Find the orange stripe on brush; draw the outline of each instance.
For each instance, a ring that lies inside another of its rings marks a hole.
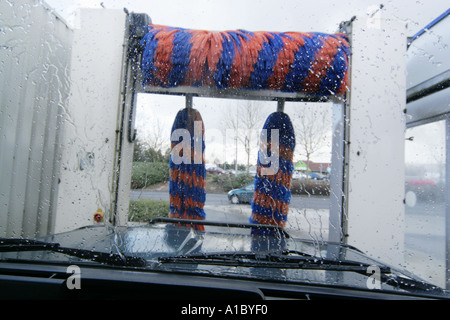
[[[197,201],[192,199],[193,198],[187,197],[189,198],[185,198],[184,201],[185,206],[186,210],[188,208],[196,209],[194,208],[202,208],[204,207],[204,203],[200,202]]]
[[[350,82],[349,75],[349,70],[348,67],[345,73],[344,77],[341,81],[339,89],[337,90],[337,94],[340,95],[341,95],[348,91]]]
[[[169,172],[170,175],[170,179],[176,183],[183,182],[186,186],[193,187],[204,188],[206,183],[203,177],[201,176],[197,176],[194,170],[191,174],[182,172],[179,170],[170,169]]]
[[[157,69],[159,71],[155,73],[155,77],[165,86],[169,85],[167,81],[169,72],[172,70],[173,66],[171,61],[171,57],[173,49],[173,44],[174,34],[178,31],[176,30],[169,31],[163,30],[156,34],[155,39],[159,41],[155,52],[154,65]]]
[[[286,173],[284,173],[280,170],[272,174],[267,174],[267,171],[265,172],[266,174],[262,174],[262,167],[258,166],[257,169],[257,176],[259,177],[263,177],[269,180],[278,184],[282,185],[283,187],[290,188],[291,184],[291,175]]]
[[[347,35],[343,33],[336,33],[334,34],[337,38],[338,36],[338,40],[341,44],[342,42],[342,45],[346,47],[350,47],[348,42],[346,38],[347,38]]]
[[[205,68],[207,61],[207,56],[208,50],[206,50],[210,44],[210,33],[207,31],[197,30],[192,31],[193,35],[190,41],[192,45],[190,53],[190,61],[186,75],[185,82],[186,85],[192,84],[201,81]]]
[[[339,88],[336,93],[339,94],[337,95],[344,94],[349,88],[349,72],[348,67],[347,69],[344,76],[341,80]],[[342,46],[349,48],[350,46],[346,38],[346,35],[342,33],[337,33],[336,36],[338,36],[338,39],[337,39],[341,45]],[[347,59],[349,58],[347,57],[346,57]]]
[[[286,221],[278,221],[274,218],[272,217],[262,216],[258,214],[253,213],[251,216],[251,219],[259,224],[270,225],[275,225],[284,228],[286,224]]]
[[[203,208],[205,203],[196,201],[189,197],[188,198],[184,198],[184,210],[188,208],[193,208],[191,209],[199,208]],[[171,195],[170,198],[170,205],[174,207],[178,213],[181,209],[182,200],[179,195]]]
[[[294,150],[293,152],[293,150],[282,145],[282,146],[279,147],[279,156],[284,159],[292,161],[293,157]]]
[[[321,80],[326,76],[327,72],[331,65],[337,52],[338,48],[340,45],[340,41],[332,37],[327,37],[326,39],[320,38],[323,43],[322,48],[318,51],[316,55],[313,63],[309,71],[308,76],[304,79],[303,84],[303,92],[308,93],[316,92],[320,85]]]
[[[208,51],[207,59],[206,64],[207,62],[207,70],[208,70],[206,82],[207,86],[211,86],[215,85],[213,80],[213,76],[217,69],[217,65],[222,55],[223,45],[223,39],[222,34],[226,34],[221,32],[210,32],[209,47],[204,49]]]
[[[297,33],[287,32],[283,38],[284,47],[280,51],[277,58],[277,61],[273,70],[273,74],[269,77],[268,82],[269,89],[278,90],[282,89],[286,77],[290,70],[290,68],[295,59],[295,55],[298,50],[298,47],[304,45],[304,40],[302,36]]]
[[[283,145],[282,145],[278,147],[278,156],[286,160],[292,161],[294,152],[292,149],[288,148]],[[272,154],[271,146],[271,142],[270,141],[268,142],[261,141],[261,150],[266,150],[266,153],[270,151],[271,151]],[[277,152],[277,150],[272,151],[275,152]]]
[[[248,87],[251,74],[254,70],[253,66],[257,61],[259,53],[267,39],[267,37],[273,37],[263,32],[254,32],[251,40],[249,41],[242,39],[241,42],[242,49],[240,53],[236,47],[235,56],[231,70],[230,75],[230,79],[228,83],[228,87],[235,88]]]
[[[267,195],[259,192],[258,190],[255,190],[253,199],[253,203],[260,206],[264,208],[271,209],[273,212],[277,209],[280,214],[287,215],[288,213],[289,207],[289,203],[284,202],[276,199],[274,199]]]
[[[177,211],[179,211],[181,207],[181,199],[178,195],[172,196],[174,195],[170,195],[170,205],[174,207]]]

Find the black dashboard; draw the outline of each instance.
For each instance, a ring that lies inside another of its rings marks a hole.
[[[389,300],[428,299],[428,297],[415,296],[407,294],[387,293],[374,290],[359,290],[350,288],[304,284],[297,284],[259,280],[229,278],[206,275],[196,275],[180,272],[153,272],[106,267],[88,266],[82,268],[79,274],[67,272],[67,265],[45,264],[26,264],[19,262],[1,262],[0,267],[0,299],[5,300],[113,300],[117,299],[122,300],[162,300],[181,301],[210,300],[233,301],[294,300],[350,299]],[[79,277],[78,286],[71,285],[75,277]]]

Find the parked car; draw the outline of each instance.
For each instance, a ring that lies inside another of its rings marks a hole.
[[[296,171],[294,171],[292,175],[292,179],[295,180],[297,180],[306,179],[306,175],[303,173]]]
[[[415,176],[406,177],[405,186],[405,193],[412,192],[418,200],[436,200],[440,193],[440,189],[435,181],[431,179],[425,177]]]
[[[217,174],[221,175],[222,174],[226,174],[228,173],[224,170],[218,167],[211,167],[206,169],[207,173]]]
[[[322,180],[324,176],[317,173],[311,172],[312,173],[308,173],[309,178],[315,180]]]
[[[253,198],[254,189],[254,185],[255,184],[251,183],[243,187],[238,189],[234,189],[228,192],[228,198],[233,204],[244,203],[250,203]]]

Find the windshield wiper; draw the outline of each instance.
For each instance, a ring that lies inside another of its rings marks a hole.
[[[334,271],[352,271],[366,274],[368,269],[371,265],[355,261],[347,260],[337,260],[318,257],[301,252],[289,250],[291,251],[283,251],[275,253],[269,252],[241,252],[221,253],[193,254],[181,256],[163,257],[159,258],[159,263],[207,264],[211,265],[234,266],[291,269],[325,270]],[[381,273],[390,273],[390,268],[386,266],[379,266]]]
[[[157,260],[163,264],[197,264],[242,267],[272,268],[283,269],[295,269],[316,270],[331,271],[354,272],[368,276],[368,268],[374,265],[351,260],[338,260],[319,257],[302,252],[289,250],[275,252],[235,252],[195,254],[176,256],[161,257]],[[430,294],[443,295],[448,295],[446,291],[434,285],[398,274],[392,273],[391,268],[384,265],[376,265],[379,269],[380,273],[380,281],[390,286],[415,293],[426,292]]]
[[[83,249],[80,249],[63,247],[58,243],[47,242],[31,239],[16,239],[0,238],[0,252],[38,251],[49,251],[56,252],[88,260],[111,265],[118,266],[145,267],[146,263],[146,260],[138,257],[126,256],[121,254],[100,252]]]

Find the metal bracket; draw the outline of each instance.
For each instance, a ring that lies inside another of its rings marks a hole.
[[[131,74],[131,83],[126,82],[126,86],[131,85],[130,91],[132,95],[130,103],[130,108],[128,118],[128,142],[133,143],[136,139],[137,131],[134,127],[136,108],[135,109],[136,92],[137,70],[139,70],[139,66],[138,66],[140,54],[142,51],[141,40],[147,31],[147,27],[151,21],[150,17],[146,14],[140,14],[132,13],[130,14],[126,11],[128,15],[128,19],[127,64],[127,73],[129,68],[131,68],[130,72]]]

